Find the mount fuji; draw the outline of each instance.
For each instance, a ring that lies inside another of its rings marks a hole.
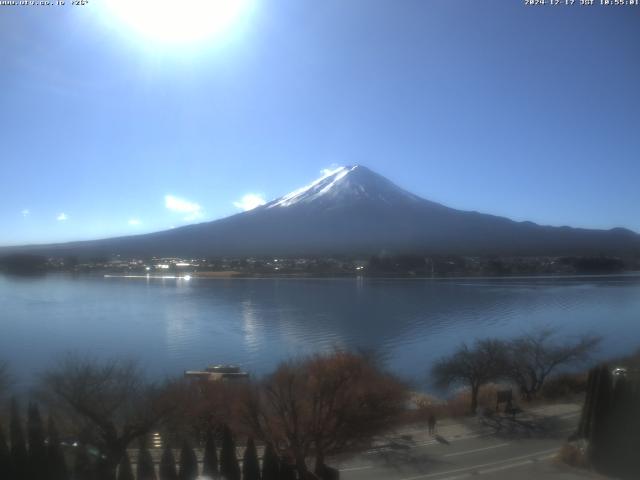
[[[471,211],[456,210],[414,195],[364,166],[356,165],[337,168],[310,184],[252,210],[214,221],[148,234],[99,240],[15,248],[9,249],[42,254],[92,256],[97,255],[211,257],[224,256],[369,255],[383,252],[399,253],[486,255],[541,255],[640,254],[640,235],[622,228],[602,230],[544,226]]]

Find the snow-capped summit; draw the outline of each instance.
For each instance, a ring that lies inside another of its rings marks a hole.
[[[358,166],[349,167],[343,166],[327,172],[322,176],[309,184],[293,191],[288,194],[265,205],[265,208],[286,207],[302,202],[308,202],[318,198],[327,193],[343,178],[354,169]]]
[[[308,204],[314,202],[351,202],[366,201],[381,202],[389,206],[408,201],[413,202],[420,201],[420,198],[404,190],[378,174],[361,165],[342,166],[327,172],[322,176],[311,183],[271,202],[262,207],[267,209],[289,207],[301,204]]]

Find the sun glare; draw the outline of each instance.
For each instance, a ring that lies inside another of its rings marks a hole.
[[[187,2],[183,2],[172,0],[106,0],[105,5],[108,13],[133,32],[147,40],[162,43],[179,44],[205,41],[224,34],[240,21],[247,14],[251,8],[253,0],[191,0]]]

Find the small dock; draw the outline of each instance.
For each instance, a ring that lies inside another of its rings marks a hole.
[[[184,372],[185,378],[207,381],[224,381],[246,379],[249,377],[249,373],[242,370],[239,366],[231,365],[215,365],[207,367],[203,370],[188,370]]]

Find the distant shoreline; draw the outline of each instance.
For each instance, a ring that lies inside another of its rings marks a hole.
[[[60,272],[165,277],[187,276],[202,278],[233,278],[237,277],[256,278],[323,278],[327,277],[366,278],[479,278],[487,277],[510,278],[521,276],[570,276],[624,274],[640,271],[640,257],[624,258],[600,256],[556,257],[495,257],[425,256],[414,254],[373,256],[367,259],[360,257],[339,257],[225,258],[203,259],[169,257],[155,258],[122,258],[83,260],[74,257],[64,258],[27,255],[11,255],[0,258],[0,271],[18,274],[42,274],[46,272]]]
[[[640,277],[640,271],[633,271],[621,273],[597,274],[559,274],[497,275],[490,276],[484,275],[452,276],[424,276],[395,274],[397,275],[359,275],[345,274],[341,275],[331,274],[305,274],[301,273],[295,274],[250,274],[234,271],[217,271],[215,272],[196,272],[187,274],[165,275],[131,275],[114,273],[101,275],[106,278],[178,279],[300,279],[383,279],[414,280],[469,280],[534,279],[571,279],[594,278],[627,278]],[[48,272],[52,273],[71,273],[79,275],[100,276],[100,273],[68,272]]]

